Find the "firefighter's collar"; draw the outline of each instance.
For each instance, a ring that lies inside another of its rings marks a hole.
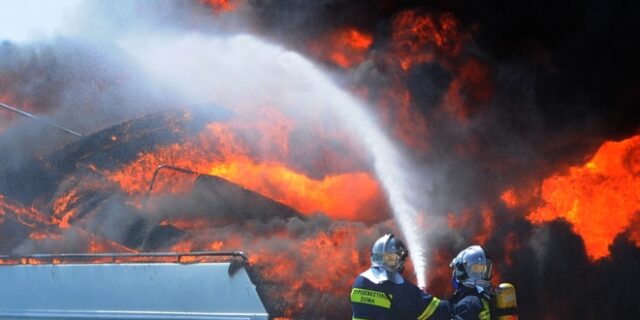
[[[485,291],[489,288],[491,284],[489,281],[483,280],[478,280],[474,281],[470,280],[464,280],[466,281],[462,281],[462,285],[466,287],[474,289],[479,293],[481,293]]]
[[[395,272],[389,272],[381,267],[372,267],[365,271],[361,275],[369,280],[374,283],[377,284],[381,283],[385,281],[390,281],[396,284],[400,284],[404,283],[404,279],[399,273]]]

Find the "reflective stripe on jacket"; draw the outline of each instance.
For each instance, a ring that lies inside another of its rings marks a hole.
[[[452,310],[452,320],[491,320],[491,305],[490,298],[483,294],[479,293],[474,289],[465,287],[462,287],[456,291],[453,297],[449,300]]]

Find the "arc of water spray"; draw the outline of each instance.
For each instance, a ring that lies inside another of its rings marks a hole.
[[[406,161],[388,137],[382,131],[371,116],[365,112],[364,106],[360,105],[355,99],[341,91],[339,99],[344,99],[344,106],[350,106],[350,108],[334,108],[336,113],[342,118],[356,120],[349,127],[357,132],[357,136],[361,137],[374,158],[374,170],[386,193],[392,210],[408,244],[414,266],[418,287],[426,288],[426,250],[424,246],[424,231],[417,229],[418,212],[408,198],[408,193],[411,189],[410,182],[405,170]]]
[[[361,139],[374,159],[374,169],[388,197],[389,203],[409,247],[419,287],[426,287],[426,252],[423,239],[424,232],[416,229],[418,215],[415,204],[410,201],[413,190],[407,171],[407,160],[379,127],[374,119],[360,102],[333,82],[328,75],[317,68],[314,64],[297,53],[260,41],[252,36],[246,35],[218,38],[195,34],[190,34],[174,41],[167,41],[161,37],[155,41],[151,36],[143,40],[136,38],[122,44],[126,50],[136,57],[151,73],[191,99],[198,100],[213,99],[222,105],[246,111],[248,105],[258,106],[258,101],[268,101],[269,105],[277,106],[285,112],[305,114],[305,108],[321,108],[336,116],[355,137]],[[176,63],[175,56],[181,56],[186,52],[200,53]],[[247,78],[247,70],[251,71],[251,76]]]

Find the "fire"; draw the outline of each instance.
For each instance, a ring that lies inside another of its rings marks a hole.
[[[293,128],[291,124],[284,118],[278,121],[278,115],[270,114],[270,122],[256,122],[256,120],[245,120],[227,123],[212,123],[196,138],[183,143],[157,147],[156,151],[140,154],[136,160],[109,175],[110,180],[119,184],[122,189],[130,194],[142,194],[148,190],[153,171],[161,164],[169,164],[205,174],[218,176],[292,207],[303,213],[323,212],[334,218],[356,220],[360,219],[369,220],[373,217],[379,217],[377,206],[383,196],[378,182],[367,171],[356,171],[332,174],[317,178],[291,168],[285,159],[288,153],[289,137]],[[187,190],[193,184],[193,179],[175,180],[175,175],[170,179],[159,177],[153,190],[163,190],[176,193]],[[254,135],[262,138],[258,142],[249,143],[243,138],[248,135]]]
[[[465,121],[481,107],[487,104],[491,99],[493,92],[493,88],[488,65],[477,59],[472,58],[466,60],[456,71],[457,76],[450,85],[446,97],[444,108],[446,111],[460,121]]]
[[[183,241],[173,246],[171,249],[172,252],[191,252],[195,251],[193,248],[194,244],[191,242],[187,241]]]
[[[447,216],[447,223],[450,228],[457,229],[468,229],[474,234],[473,242],[477,244],[482,245],[486,243],[490,234],[492,233],[495,226],[493,219],[494,213],[489,206],[483,206],[477,210],[467,209],[460,214],[449,213]]]
[[[505,242],[504,243],[505,254],[504,257],[504,261],[508,266],[512,266],[513,264],[512,253],[517,251],[520,247],[520,244],[518,243],[518,239],[517,235],[513,232],[510,232],[507,237]]]
[[[529,214],[528,219],[536,224],[560,218],[565,219],[571,223],[576,233],[582,236],[588,253],[591,258],[597,259],[608,255],[608,247],[612,242],[615,236],[630,226],[633,218],[640,210],[640,135],[619,142],[613,141],[604,142],[592,158],[583,165],[570,167],[568,172],[558,173],[544,180],[541,191],[541,196],[544,204]],[[640,247],[640,241],[635,240]]]
[[[59,227],[65,229],[70,227],[69,220],[76,212],[75,204],[78,200],[77,194],[75,190],[71,190],[70,192],[66,194],[61,196],[54,200],[53,207],[54,216],[59,219]]]
[[[453,78],[438,107],[445,114],[451,115],[456,119],[464,121],[480,107],[487,104],[492,96],[493,89],[488,66],[478,59],[461,54],[463,47],[470,39],[470,34],[463,30],[458,20],[451,13],[433,14],[421,13],[417,11],[402,11],[394,16],[392,22],[391,41],[382,59],[389,68],[384,72],[390,74],[389,86],[382,89],[382,93],[372,97],[380,107],[383,119],[393,128],[395,136],[420,153],[428,152],[430,131],[424,113],[425,107],[415,100],[407,84],[412,76],[409,72],[416,66],[432,62],[442,66]]]
[[[339,66],[345,69],[351,68],[358,65],[366,60],[369,49],[373,42],[373,37],[369,34],[365,33],[354,28],[347,28],[340,30],[334,31],[323,38],[310,44],[310,49],[313,54],[323,59],[326,59]]]
[[[315,263],[317,268],[309,270],[317,274],[313,274],[313,280],[309,280],[309,284],[313,289],[323,291],[329,291],[335,286],[332,283],[335,274],[348,274],[352,273],[353,266],[357,266],[359,263],[358,253],[351,250],[337,249],[345,246],[348,248],[355,248],[356,234],[349,234],[350,230],[346,228],[341,228],[331,234],[321,233],[314,239],[308,239],[303,242],[300,252],[304,260],[318,259]],[[341,260],[344,263],[334,263]]]
[[[261,287],[276,305],[280,306],[283,312],[280,316],[297,319],[306,318],[303,313],[318,307],[317,300],[320,295],[326,299],[341,299],[343,293],[348,291],[356,275],[366,269],[369,265],[368,251],[359,250],[358,242],[364,237],[375,238],[373,229],[367,229],[363,224],[351,223],[337,224],[327,230],[303,231],[292,228],[262,230],[262,226],[246,224],[236,228],[228,225],[220,226],[210,226],[196,225],[181,241],[170,249],[176,252],[185,252],[205,250],[215,250],[234,251],[240,248],[247,253],[249,263],[258,274]],[[316,223],[311,221],[310,226]]]
[[[451,281],[452,271],[449,265],[453,258],[452,253],[437,247],[432,253],[429,258],[429,266],[427,274],[428,278],[428,286],[427,291],[436,296],[445,297],[451,293]]]
[[[456,56],[460,54],[464,42],[469,39],[469,35],[461,30],[458,26],[459,22],[452,14],[446,13],[436,16],[426,15],[422,15],[414,11],[405,11],[400,13],[395,17],[393,22],[392,45],[392,52],[396,52],[401,68],[406,71],[414,65],[428,62],[434,59],[437,53],[442,53],[448,56]]]
[[[160,225],[168,225],[170,224],[180,229],[185,230],[192,230],[199,227],[208,226],[212,224],[208,219],[204,218],[191,218],[189,219],[182,219],[167,221],[163,221]],[[179,250],[183,253],[185,251]]]
[[[220,251],[223,246],[223,242],[221,241],[214,241],[209,245],[208,249],[214,251]]]
[[[356,243],[358,236],[358,232],[349,227],[341,227],[329,232],[320,232],[315,236],[307,238],[295,247],[291,249],[298,253],[296,258],[292,258],[291,252],[284,252],[267,248],[260,250],[254,250],[255,254],[250,256],[250,262],[261,269],[262,277],[281,286],[287,286],[286,292],[279,291],[286,304],[292,306],[286,309],[285,316],[290,317],[301,311],[313,301],[308,292],[313,292],[324,295],[339,296],[348,291],[355,276],[360,272],[368,267],[368,259],[364,259],[356,249]],[[300,275],[292,279],[293,274]]]
[[[382,108],[381,112],[385,118],[386,122],[390,123],[394,121],[398,124],[394,126],[394,134],[402,140],[407,145],[412,147],[417,150],[424,151],[428,151],[428,139],[424,138],[429,136],[427,122],[423,116],[416,110],[412,106],[411,95],[407,89],[398,84],[395,88],[391,88],[386,91],[379,103]],[[392,120],[392,117],[397,118]]]
[[[367,172],[348,173],[332,176],[328,176],[321,180],[313,179],[292,170],[280,164],[261,164],[245,158],[240,158],[228,163],[221,163],[213,166],[208,173],[222,177],[256,191],[275,200],[291,206],[304,213],[311,213],[319,211],[324,212],[337,219],[347,219],[356,220],[360,215],[361,204],[370,203],[381,196],[378,184]]]
[[[501,194],[500,198],[508,208],[513,208],[518,205],[518,200],[516,196],[515,191],[512,189],[507,189]]]
[[[46,225],[51,224],[51,219],[44,214],[39,211],[35,208],[27,208],[22,206],[7,199],[6,199],[4,195],[0,194],[0,214],[4,215],[8,213],[12,213],[16,218],[16,220],[25,225],[33,227],[37,224]]]
[[[232,11],[236,9],[237,3],[236,1],[232,0],[199,0],[202,2],[212,7],[213,11],[217,13],[226,12]]]
[[[61,239],[63,237],[59,234],[49,233],[39,232],[41,231],[36,231],[29,234],[29,238],[35,240],[59,239]]]
[[[631,240],[640,245],[640,214],[636,214],[634,218],[632,220],[630,224],[630,234],[629,236]]]
[[[112,253],[116,252],[131,253],[135,253],[136,251],[131,249],[112,241],[104,239],[99,238],[92,234],[85,232],[85,235],[90,239],[88,247],[88,252],[95,253],[109,252]]]
[[[474,242],[482,245],[486,243],[488,239],[489,235],[493,233],[494,226],[493,217],[493,211],[488,208],[483,208],[481,212],[483,224],[483,232],[477,234]]]

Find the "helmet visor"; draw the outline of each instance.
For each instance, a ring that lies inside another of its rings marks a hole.
[[[485,274],[487,268],[486,264],[482,263],[475,263],[477,264],[472,264],[470,267],[470,273],[474,274],[483,275]]]
[[[401,257],[398,253],[394,252],[388,252],[390,253],[385,253],[383,256],[383,261],[386,266],[392,269],[395,269],[399,267],[401,261]]]
[[[477,274],[481,274],[483,280],[491,280],[491,273],[493,270],[493,263],[488,258],[486,264],[475,264],[472,266],[482,266],[482,268],[478,267]]]
[[[398,252],[390,252],[384,253],[383,258],[383,265],[390,271],[401,271],[404,265],[404,261],[407,255],[405,250]]]
[[[493,266],[492,261],[493,260],[487,259],[486,268],[483,277],[484,280],[490,280],[492,275],[492,270]]]
[[[469,271],[472,274],[480,276],[482,280],[490,280],[492,271],[492,264],[491,260],[487,260],[486,263],[476,263],[471,265]]]

